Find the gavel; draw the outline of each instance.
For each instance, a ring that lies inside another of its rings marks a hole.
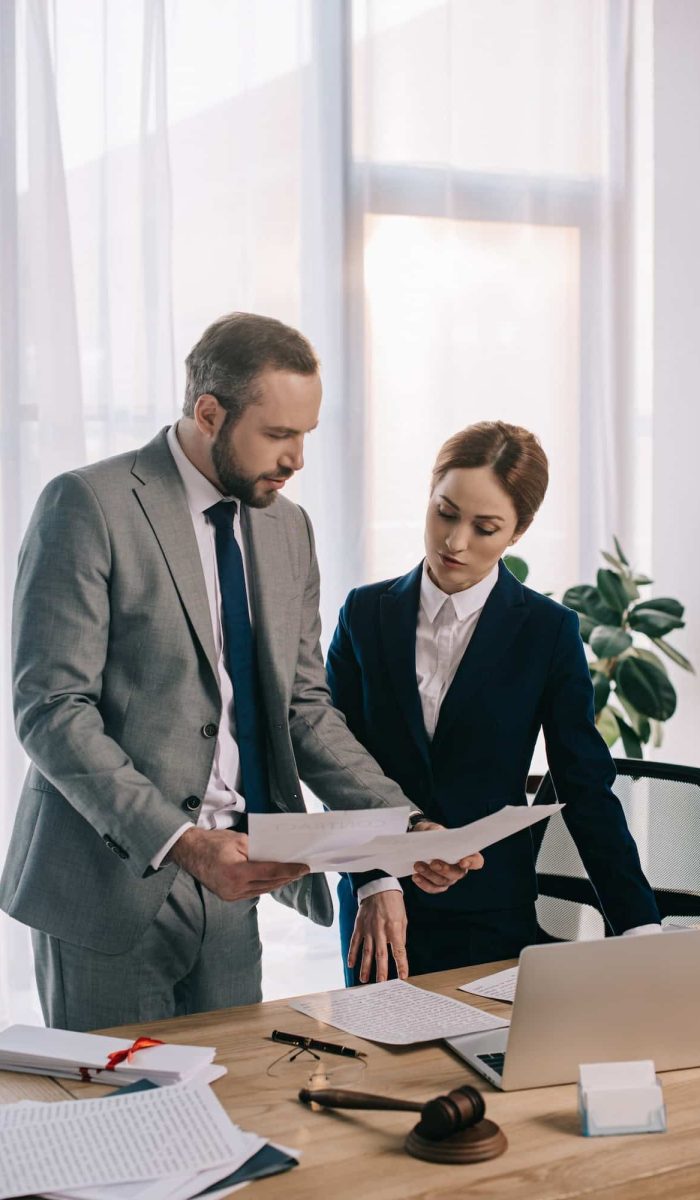
[[[482,1094],[468,1084],[425,1103],[397,1099],[344,1089],[300,1089],[299,1099],[306,1104],[339,1109],[408,1111],[421,1113],[421,1119],[405,1140],[405,1149],[414,1156],[430,1161],[450,1163],[476,1162],[496,1157],[507,1149],[507,1141],[501,1129],[493,1122],[485,1119],[485,1104]]]

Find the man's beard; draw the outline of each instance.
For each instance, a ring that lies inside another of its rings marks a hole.
[[[276,498],[276,492],[272,490],[263,494],[258,494],[255,489],[258,482],[267,477],[245,475],[231,445],[229,419],[227,418],[220,430],[212,446],[212,462],[215,469],[224,495],[235,497],[250,507],[261,508],[268,508]],[[279,471],[279,478],[284,474],[289,478],[293,472],[286,473]]]

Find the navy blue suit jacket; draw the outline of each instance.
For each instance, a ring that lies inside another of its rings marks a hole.
[[[576,613],[520,584],[501,563],[498,580],[487,600],[471,640],[443,702],[432,744],[426,736],[416,679],[415,644],[422,564],[401,578],[356,588],[347,597],[328,655],[327,670],[334,703],[346,716],[350,729],[390,776],[428,817],[449,827],[458,827],[510,804],[526,804],[526,781],[540,727],[544,730],[549,768],[565,819],[614,933],[660,919],[620,805],[612,790],[615,774],[611,756],[594,723],[593,691]],[[537,893],[532,840],[528,829],[484,850],[485,866],[439,896],[430,896],[403,880],[408,906],[439,911],[504,909],[534,901]]]

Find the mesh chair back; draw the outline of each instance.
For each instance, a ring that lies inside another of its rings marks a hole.
[[[638,847],[643,868],[655,895],[663,923],[700,924],[700,769],[635,759],[614,759],[618,775],[614,790],[623,807],[628,825]],[[540,941],[574,940],[611,934],[572,838],[560,813],[531,828],[535,847],[539,894],[537,909]],[[547,773],[536,794],[534,804],[549,804],[557,799],[551,777]]]

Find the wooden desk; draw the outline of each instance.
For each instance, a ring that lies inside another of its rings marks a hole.
[[[145,1032],[175,1042],[215,1045],[229,1073],[212,1086],[235,1123],[304,1152],[299,1166],[287,1174],[252,1184],[254,1200],[459,1200],[561,1200],[584,1196],[589,1200],[697,1200],[700,1194],[700,1069],[669,1072],[662,1077],[670,1127],[667,1134],[598,1138],[581,1137],[574,1085],[500,1094],[438,1042],[415,1048],[385,1048],[343,1035],[342,1040],[368,1052],[368,1067],[351,1087],[424,1101],[466,1082],[477,1084],[486,1097],[487,1115],[502,1126],[510,1143],[507,1153],[492,1162],[465,1166],[432,1165],[409,1157],[402,1149],[403,1138],[414,1122],[413,1113],[312,1112],[297,1102],[295,1086],[266,1075],[266,1068],[283,1048],[265,1039],[274,1027],[339,1040],[329,1028],[289,1009],[283,1000],[252,1006],[112,1031],[128,1037]],[[501,963],[419,977],[412,982],[499,1013],[510,1007],[454,991],[457,984],[512,964]],[[107,1089],[62,1081],[55,1098],[65,1098],[65,1089],[76,1098],[103,1094]],[[11,1099],[11,1083],[20,1077],[0,1075],[0,1101]],[[23,1087],[43,1086],[46,1100],[55,1084],[22,1076]]]

